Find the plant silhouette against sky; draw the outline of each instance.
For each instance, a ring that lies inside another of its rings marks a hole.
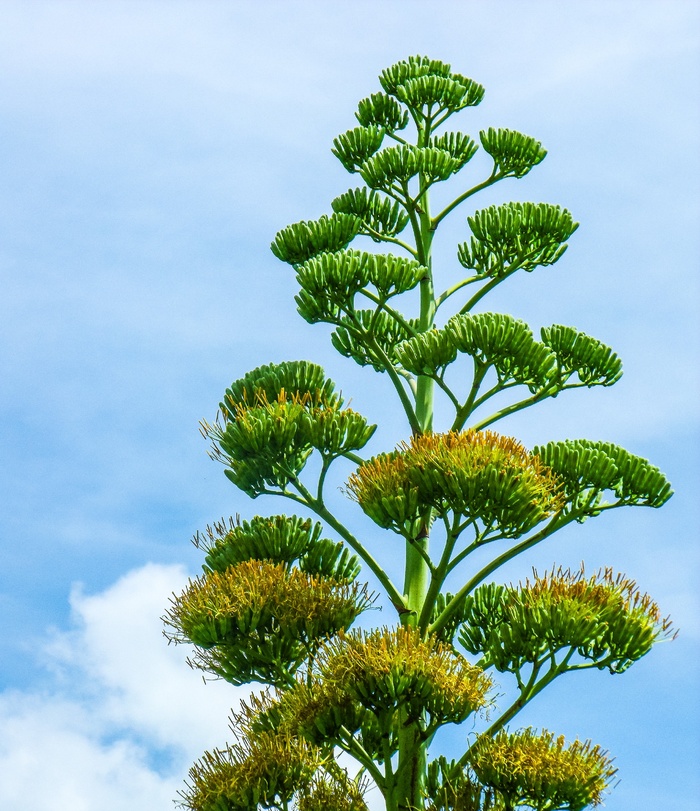
[[[453,114],[480,103],[485,89],[439,61],[414,56],[381,72],[381,90],[358,103],[357,126],[333,140],[333,154],[361,183],[333,200],[330,215],[289,225],[276,235],[271,251],[297,273],[297,310],[307,322],[331,324],[334,349],[386,379],[408,430],[397,448],[368,457],[362,453],[377,428],[348,406],[319,366],[306,360],[269,364],[244,374],[226,390],[216,422],[201,425],[229,479],[251,497],[276,496],[294,502],[300,514],[219,521],[194,539],[205,555],[203,571],[172,604],[165,619],[168,638],[195,645],[190,664],[234,684],[267,684],[232,717],[233,744],[206,754],[192,769],[181,803],[194,811],[246,811],[254,809],[360,811],[380,793],[387,811],[580,810],[599,803],[617,773],[608,754],[588,741],[566,741],[550,731],[509,726],[522,708],[563,673],[595,668],[620,674],[672,631],[655,603],[625,576],[606,569],[593,574],[556,568],[513,585],[491,581],[501,566],[567,526],[622,506],[662,506],[673,490],[658,468],[612,443],[585,439],[554,441],[528,451],[518,440],[495,430],[510,415],[573,388],[613,385],[622,375],[622,363],[611,348],[573,328],[553,323],[537,337],[521,319],[483,309],[487,294],[518,271],[531,272],[560,261],[577,226],[568,210],[548,203],[504,203],[475,210],[470,198],[508,178],[523,179],[547,154],[536,139],[508,129],[484,129],[476,139],[444,127]],[[343,492],[368,516],[366,539],[386,531],[385,544],[404,558],[404,582],[398,582],[374,558],[369,541],[348,529],[330,500],[327,475],[337,460],[353,466]],[[433,241],[444,219],[465,211],[470,232],[456,250],[465,278],[446,287],[433,263]],[[371,572],[395,613],[389,624],[367,632],[350,626],[378,597],[357,580],[362,565]],[[441,728],[466,722],[461,751],[433,758],[429,747]],[[431,209],[431,188],[464,171],[463,191],[440,210]],[[496,680],[512,679],[516,697],[509,707],[496,705]],[[480,149],[490,157],[490,170],[481,175],[470,161]],[[434,418],[437,399],[449,422],[436,431]],[[362,250],[348,247],[357,237],[366,237]],[[446,579],[461,585],[448,594]]]

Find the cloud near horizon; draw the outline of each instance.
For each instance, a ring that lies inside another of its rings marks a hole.
[[[222,745],[228,737],[227,719],[231,708],[250,690],[216,682],[206,682],[184,664],[185,648],[168,644],[162,635],[160,619],[171,593],[182,588],[188,578],[183,566],[149,564],[129,572],[104,591],[88,596],[76,585],[71,596],[72,621],[70,630],[54,630],[37,646],[41,667],[51,673],[48,689],[8,690],[0,694],[0,774],[0,808],[42,811],[50,807],[84,811],[131,811],[135,808],[170,808],[191,763],[207,749]]]

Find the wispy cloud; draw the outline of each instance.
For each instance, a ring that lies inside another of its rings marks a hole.
[[[184,665],[185,649],[168,645],[162,635],[160,620],[172,592],[181,590],[187,580],[183,567],[148,565],[128,573],[103,592],[87,596],[78,586],[71,596],[72,628],[54,631],[40,646],[40,687],[0,693],[0,774],[0,808],[42,811],[50,807],[110,811],[131,811],[135,808],[168,808],[178,792],[190,764],[207,748],[222,745],[228,737],[227,719],[230,711],[249,690],[217,682],[203,683],[201,676]]]

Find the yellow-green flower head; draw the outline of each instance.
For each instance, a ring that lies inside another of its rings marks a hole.
[[[376,715],[393,714],[403,706],[412,718],[419,718],[426,711],[434,723],[461,722],[473,712],[485,707],[488,702],[487,695],[492,683],[489,677],[448,646],[433,638],[423,639],[417,629],[401,627],[392,630],[381,629],[368,633],[341,634],[321,649],[317,660],[322,688],[339,695],[349,696]]]
[[[212,442],[210,456],[226,466],[225,474],[234,484],[253,497],[272,490],[283,489],[300,473],[314,449],[327,457],[335,457],[364,446],[375,430],[363,417],[350,409],[342,409],[343,399],[335,390],[335,384],[326,377],[321,367],[305,361],[292,361],[258,367],[233,383],[226,392],[214,425],[201,421],[201,433]]]
[[[400,444],[395,452],[375,457],[359,467],[349,480],[348,491],[375,522],[403,534],[410,533],[412,523],[430,507],[440,514],[453,513],[497,527],[507,537],[517,537],[560,509],[564,503],[558,478],[516,440],[487,431],[416,435],[407,443]]]
[[[182,795],[184,807],[196,811],[248,811],[261,805],[265,807],[278,807],[278,803],[288,803],[296,793],[309,785],[322,762],[319,750],[303,740],[284,733],[280,734],[261,732],[252,737],[244,739],[237,745],[207,753],[189,770],[190,781]]]
[[[471,757],[471,765],[480,781],[486,786],[493,788],[505,799],[509,808],[521,803],[539,809],[551,809],[566,808],[572,811],[580,811],[590,805],[599,805],[617,769],[612,766],[612,761],[599,746],[577,740],[566,746],[563,736],[556,737],[545,729],[539,734],[530,728],[516,733],[500,732],[492,738],[484,737],[476,744]]]
[[[372,602],[365,589],[356,584],[310,574],[267,561],[249,560],[230,567],[222,572],[211,572],[191,582],[181,596],[174,598],[165,620],[169,637],[174,641],[191,641],[200,648],[195,664],[235,683],[245,683],[252,680],[271,681],[284,672],[288,678],[320,640],[350,626],[359,613]]]
[[[640,592],[635,583],[621,574],[615,575],[611,569],[605,569],[587,577],[583,570],[574,572],[558,568],[516,586],[485,585],[478,588],[466,601],[460,640],[469,652],[482,655],[499,670],[517,670],[527,663],[544,663],[560,651],[567,656],[575,652],[593,663],[585,665],[572,661],[572,668],[585,666],[607,668],[612,672],[621,672],[648,652],[659,638],[672,635],[670,620],[662,618],[658,607],[649,596]]]

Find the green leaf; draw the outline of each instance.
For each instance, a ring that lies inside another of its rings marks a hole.
[[[568,210],[549,204],[519,203],[512,202],[479,210],[467,219],[473,235],[469,243],[462,243],[458,248],[458,258],[463,267],[476,270],[479,275],[498,277],[519,268],[531,272],[535,267],[550,265],[558,261],[567,248],[566,242],[578,227]]]
[[[672,487],[662,472],[647,460],[632,454],[619,446],[609,443],[578,439],[554,442],[532,449],[534,453],[563,480],[566,493],[574,508],[585,509],[587,514],[594,515],[599,512],[598,502],[594,497],[608,490],[612,490],[622,505],[662,506],[673,494]],[[585,507],[590,502],[590,508]]]
[[[276,257],[292,265],[300,264],[321,253],[328,251],[336,251],[346,247],[359,232],[362,225],[356,216],[348,214],[334,214],[329,217],[324,215],[315,221],[302,221],[288,226],[278,232],[271,246],[271,250]]]
[[[458,132],[448,132],[431,139],[431,146],[447,151],[453,158],[459,162],[460,169],[469,162],[474,155],[478,151],[478,146],[472,138],[465,134]]]
[[[599,341],[573,328],[560,325],[553,325],[541,330],[542,342],[556,354],[560,377],[567,378],[575,373],[581,382],[588,386],[599,385],[610,386],[619,380],[623,373],[621,360],[611,348]]]
[[[498,129],[491,128],[480,132],[480,138],[483,148],[494,160],[494,173],[521,178],[544,159],[547,153],[540,142],[529,136],[507,129]]]
[[[385,132],[383,128],[375,125],[353,128],[334,139],[332,152],[349,172],[353,173],[359,170],[360,165],[375,153],[381,146]]]
[[[371,190],[366,187],[360,187],[355,189],[351,189],[333,200],[331,204],[334,212],[356,215],[363,222],[364,228],[359,232],[369,234],[375,242],[381,241],[372,231],[384,236],[394,237],[404,230],[409,221],[409,217],[405,212],[399,202],[383,196],[375,190]]]
[[[366,127],[374,125],[384,128],[389,133],[404,129],[407,125],[409,120],[408,112],[393,98],[382,93],[377,93],[360,101],[358,105],[358,110],[355,115],[360,124]]]
[[[366,161],[359,170],[363,179],[371,188],[388,191],[397,183],[404,184],[419,174],[423,175],[429,183],[445,180],[460,169],[462,164],[447,151],[433,147],[417,147],[410,145],[399,144],[382,150]]]
[[[529,327],[522,321],[505,314],[489,313],[456,315],[445,325],[445,332],[455,349],[468,354],[481,364],[495,367],[500,384],[504,384],[511,380],[528,386],[532,392],[542,389],[549,381],[555,369],[555,357],[549,348],[535,340]]]
[[[371,337],[379,346],[390,361],[396,361],[395,350],[400,342],[409,338],[410,334],[404,326],[386,311],[356,310],[353,317],[359,324],[359,328],[353,319],[346,316],[340,319],[339,325],[331,336],[332,344],[339,353],[354,360],[362,366],[371,365],[377,372],[385,372],[386,368],[383,361],[373,349],[367,336],[371,329]],[[409,325],[417,329],[418,320],[409,320]]]

